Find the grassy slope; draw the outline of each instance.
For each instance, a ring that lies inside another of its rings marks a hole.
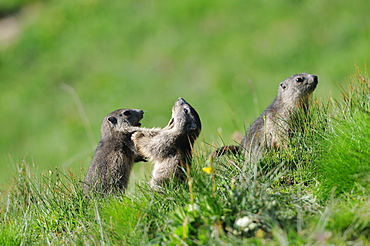
[[[316,95],[323,96],[336,90],[333,81],[345,83],[345,78],[353,72],[353,64],[362,64],[368,60],[369,22],[367,12],[369,1],[346,2],[290,1],[254,1],[250,2],[234,1],[188,1],[181,3],[166,1],[155,3],[151,1],[139,1],[112,2],[83,0],[78,2],[62,1],[32,1],[19,12],[18,19],[23,31],[15,43],[6,49],[0,51],[0,65],[1,121],[0,155],[2,180],[6,180],[14,166],[24,158],[30,163],[34,160],[39,170],[56,166],[77,170],[81,167],[87,168],[98,140],[101,120],[106,114],[117,108],[126,107],[141,108],[147,111],[143,126],[164,126],[169,118],[171,105],[178,96],[184,97],[195,107],[201,116],[204,128],[200,142],[221,142],[218,133],[227,143],[234,130],[242,131],[271,101],[275,95],[277,84],[286,77],[299,72],[309,72],[319,75],[320,82]],[[86,112],[86,117],[77,108],[70,94],[64,89],[63,84],[68,84],[76,91]],[[23,1],[14,1],[3,8],[18,4]]]
[[[126,245],[349,245],[366,245],[370,243],[370,217],[368,209],[370,199],[369,174],[362,171],[370,169],[369,152],[366,148],[358,149],[358,144],[369,145],[370,138],[348,138],[349,129],[360,129],[366,136],[370,129],[362,121],[369,117],[370,103],[368,96],[370,91],[370,82],[368,74],[357,74],[349,87],[345,89],[345,97],[329,104],[316,101],[311,108],[309,119],[298,124],[305,124],[305,131],[296,133],[286,150],[269,153],[259,164],[251,165],[243,162],[243,158],[223,157],[216,159],[212,165],[214,171],[209,173],[203,172],[207,151],[202,148],[195,153],[192,169],[187,184],[171,184],[165,193],[153,193],[147,184],[142,183],[134,187],[133,191],[125,195],[116,195],[86,199],[82,193],[81,185],[76,177],[71,173],[65,174],[58,170],[49,171],[40,176],[32,173],[27,163],[20,164],[14,184],[0,195],[0,245],[27,244],[37,244]],[[335,172],[347,169],[347,163],[351,163],[352,172]],[[352,183],[344,182],[345,178],[352,178]],[[344,118],[351,125],[342,123]],[[359,132],[352,131],[356,137]]]

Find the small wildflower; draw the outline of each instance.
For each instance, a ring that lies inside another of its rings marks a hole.
[[[211,167],[205,167],[201,169],[205,172],[205,173],[210,174],[214,173],[214,169]]]
[[[250,223],[248,227],[250,230],[254,230],[257,226],[257,224],[255,223]]]
[[[235,222],[236,226],[238,226],[240,228],[244,228],[248,226],[252,221],[249,217],[245,216],[246,217],[240,218]]]
[[[258,238],[263,238],[265,234],[265,233],[262,229],[258,229],[256,232],[255,236]]]

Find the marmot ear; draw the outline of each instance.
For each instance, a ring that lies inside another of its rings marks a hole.
[[[112,116],[108,118],[108,122],[109,121],[113,124],[115,124],[113,125],[117,124],[117,118]]]
[[[132,113],[131,112],[130,110],[125,110],[123,113],[123,115],[128,116]]]
[[[287,86],[286,85],[284,82],[281,82],[280,85],[281,88],[282,86],[282,89],[286,89]]]

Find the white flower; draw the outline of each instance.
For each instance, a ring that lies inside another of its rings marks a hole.
[[[252,221],[249,217],[245,216],[246,217],[240,218],[235,222],[236,226],[241,227],[239,228],[244,228],[248,226]]]
[[[248,227],[250,230],[254,230],[257,226],[257,224],[255,223],[250,223]]]

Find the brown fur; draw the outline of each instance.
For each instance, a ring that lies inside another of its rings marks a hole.
[[[279,84],[278,93],[275,99],[267,108],[254,122],[247,131],[241,145],[237,146],[226,146],[219,149],[210,155],[210,159],[228,153],[244,153],[248,161],[258,161],[262,156],[263,150],[271,148],[276,148],[282,145],[289,137],[291,120],[294,114],[300,109],[307,111],[309,107],[309,102],[310,96],[315,89],[318,83],[318,79],[316,75],[303,73],[294,75],[286,79]]]
[[[175,103],[172,109],[172,115],[171,119],[166,127],[162,129],[157,128],[149,129],[141,128],[141,130],[134,133],[132,137],[138,152],[142,157],[147,158],[154,163],[154,168],[152,174],[152,178],[150,182],[152,188],[157,190],[167,180],[175,176],[179,178],[184,178],[184,174],[183,169],[190,165],[192,154],[192,147],[201,130],[201,121],[196,111],[184,99],[179,98]]]
[[[140,124],[139,122],[143,117],[143,111],[136,109],[120,109],[111,113],[104,118],[101,128],[101,138],[96,150],[91,164],[85,178],[84,185],[85,192],[92,191],[107,193],[111,191],[122,190],[126,190],[129,180],[129,176],[133,165],[136,159],[138,158],[135,147],[131,139],[132,133],[139,129]]]

